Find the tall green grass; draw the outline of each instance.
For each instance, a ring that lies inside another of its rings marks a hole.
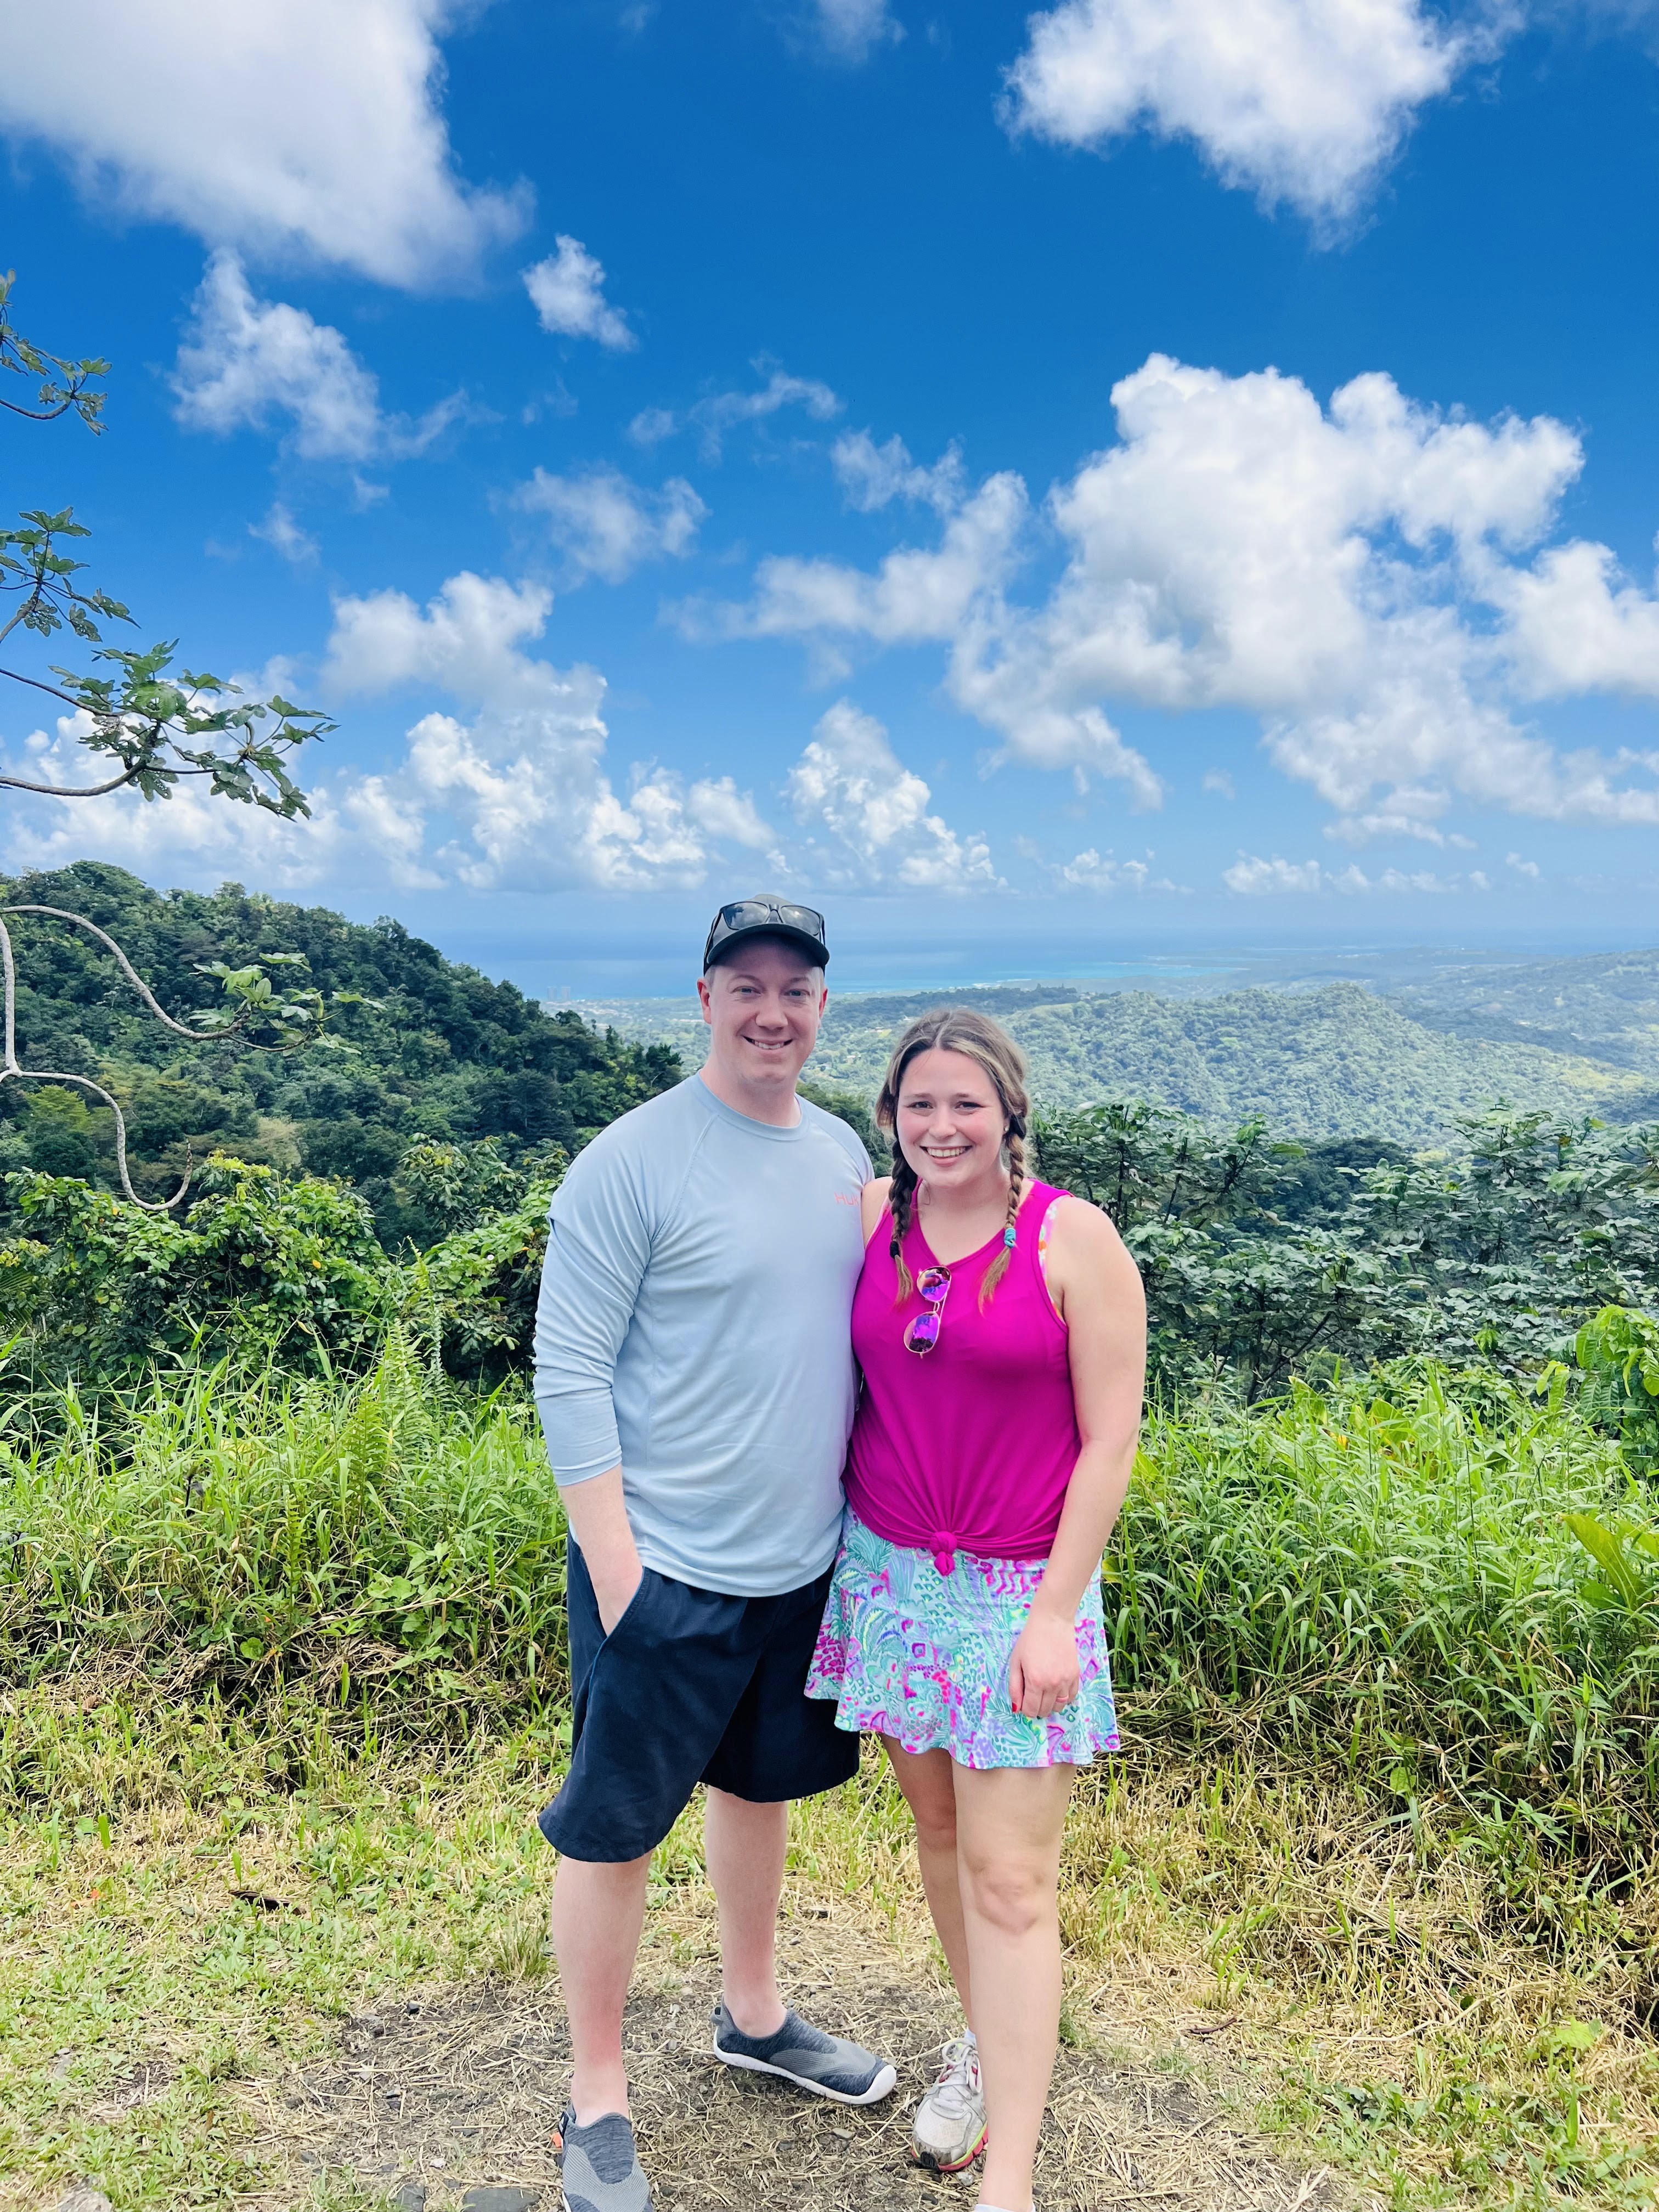
[[[1610,1590],[1573,1525],[1611,1535],[1653,1519],[1650,1503],[1611,1445],[1577,1413],[1560,1380],[1543,1395],[1486,1377],[1456,1378],[1430,1364],[1417,1364],[1313,1389],[1298,1383],[1284,1401],[1252,1409],[1212,1406],[1154,1416],[1107,1574],[1115,1595],[1115,1670],[1133,1728],[1201,1752],[1264,1746],[1343,1768],[1389,1801],[1408,1826],[1432,1804],[1443,1826],[1516,1824],[1541,1847],[1601,1858],[1602,1878],[1616,1881],[1659,1840],[1659,1575],[1639,1549],[1623,1593]]]
[[[88,1667],[140,1686],[243,1703],[301,1681],[344,1706],[368,1697],[379,1727],[469,1729],[482,1711],[507,1717],[562,1686],[563,1517],[530,1407],[515,1394],[483,1397],[432,1379],[395,1332],[374,1371],[355,1386],[277,1377],[250,1389],[219,1369],[170,1378],[113,1411],[93,1415],[70,1392],[15,1413],[0,1456],[0,1668],[14,1680]]]
[[[1560,1385],[1546,1395],[1425,1364],[1307,1388],[1269,1406],[1199,1405],[1154,1414],[1107,1574],[1115,1674],[1130,1733],[1197,1750],[1259,1747],[1342,1766],[1410,1817],[1431,1800],[1470,1818],[1523,1819],[1546,1844],[1628,1861],[1659,1828],[1659,1565],[1637,1548],[1628,1588],[1611,1593],[1568,1516],[1651,1516],[1614,1448],[1578,1416]],[[528,1404],[511,1392],[483,1398],[434,1380],[395,1334],[375,1371],[355,1386],[287,1381],[248,1391],[214,1371],[167,1383],[102,1423],[65,1396],[34,1427],[17,1419],[0,1474],[0,1663],[14,1680],[95,1666],[106,1677],[245,1705],[297,1682],[343,1708],[368,1700],[378,1731],[447,1732],[505,1719],[562,1697],[562,1517]]]

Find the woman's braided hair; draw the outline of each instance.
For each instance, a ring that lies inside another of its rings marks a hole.
[[[902,1252],[914,1214],[917,1178],[896,1139],[897,1107],[905,1070],[920,1054],[936,1049],[958,1052],[974,1060],[992,1079],[1005,1117],[1004,1148],[1009,1169],[1010,1182],[1004,1243],[981,1279],[978,1300],[983,1307],[1008,1269],[1016,1242],[1016,1220],[1028,1172],[1025,1148],[1030,1106],[1024,1059],[1015,1042],[1000,1025],[971,1008],[943,1007],[921,1015],[906,1029],[892,1054],[874,1110],[878,1125],[896,1136],[890,1200],[892,1218],[891,1255],[895,1260],[898,1304],[909,1298],[915,1287]]]

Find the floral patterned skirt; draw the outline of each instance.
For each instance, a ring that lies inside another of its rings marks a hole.
[[[1009,1693],[1009,1664],[1046,1563],[1003,1560],[957,1553],[952,1571],[941,1573],[931,1552],[895,1546],[873,1533],[849,1511],[806,1689],[808,1697],[836,1701],[838,1727],[887,1735],[911,1753],[944,1748],[959,1765],[974,1769],[1082,1765],[1119,1747],[1098,1579],[1091,1580],[1075,1622],[1082,1682],[1077,1698],[1042,1721],[1014,1712]]]

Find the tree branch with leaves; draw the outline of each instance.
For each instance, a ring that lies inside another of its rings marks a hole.
[[[167,799],[185,781],[204,778],[210,794],[253,805],[286,820],[309,815],[308,798],[289,772],[295,752],[336,726],[326,716],[276,695],[264,700],[245,698],[238,686],[209,672],[173,668],[177,641],[137,651],[104,643],[104,624],[135,622],[125,604],[86,580],[88,565],[72,550],[90,534],[69,509],[27,509],[0,537],[0,645],[74,635],[107,672],[82,673],[52,662],[44,676],[0,665],[0,676],[70,708],[73,738],[108,772],[85,784],[49,781],[0,767],[0,787],[63,799],[92,799],[131,787],[149,802]],[[56,907],[25,904],[0,908],[0,915],[47,917],[87,931],[109,951],[150,1014],[173,1033],[198,1043],[264,1026],[272,1048],[288,1050],[319,1035],[325,1014],[321,993],[304,988],[283,992],[265,969],[307,965],[301,954],[270,954],[258,965],[233,969],[220,961],[198,966],[218,979],[229,1003],[183,1024],[167,1013],[114,939],[85,916]],[[24,337],[10,318],[14,272],[0,277],[0,410],[38,424],[74,415],[95,435],[101,434],[106,360],[58,356]],[[138,1197],[129,1172],[125,1117],[112,1091],[85,1073],[26,1068],[18,1059],[15,1030],[16,975],[12,937],[0,917],[0,980],[4,1000],[0,1083],[33,1080],[74,1086],[97,1099],[112,1115],[117,1172],[125,1197],[147,1212],[168,1212],[181,1204],[192,1180],[190,1164],[172,1197],[153,1202]],[[9,377],[33,385],[32,404],[7,392]]]
[[[212,794],[255,805],[285,819],[310,814],[307,795],[289,772],[295,753],[336,727],[322,712],[297,707],[277,693],[264,700],[246,699],[237,686],[208,672],[172,669],[177,641],[141,652],[104,644],[103,624],[135,622],[125,603],[85,580],[88,566],[69,550],[90,534],[71,511],[36,508],[20,513],[17,527],[0,528],[0,648],[16,632],[45,640],[71,631],[111,672],[83,674],[52,663],[46,678],[0,665],[0,677],[45,695],[72,710],[76,740],[112,772],[86,784],[51,782],[0,769],[0,787],[61,799],[94,798],[131,787],[148,800],[165,799],[184,780],[206,778]],[[0,277],[0,370],[37,382],[33,407],[0,394],[0,409],[40,423],[73,413],[98,435],[104,395],[91,387],[109,373],[102,358],[73,360],[48,353],[22,337],[9,317],[14,274]]]

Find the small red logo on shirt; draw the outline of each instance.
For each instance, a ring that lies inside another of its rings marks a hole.
[[[848,1206],[854,1206],[860,1204],[859,1195],[844,1192],[837,1192],[834,1194],[835,1203]]]

